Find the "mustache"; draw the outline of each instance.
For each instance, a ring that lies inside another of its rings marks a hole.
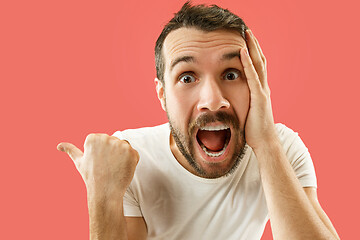
[[[221,122],[225,124],[230,125],[237,129],[240,127],[240,123],[238,118],[236,115],[221,111],[220,112],[212,113],[203,113],[189,124],[189,136],[194,130],[194,129],[203,127],[210,123],[219,122]]]

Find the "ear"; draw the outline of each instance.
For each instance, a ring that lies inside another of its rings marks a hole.
[[[154,80],[156,87],[157,96],[161,104],[163,110],[166,111],[165,104],[165,90],[162,82],[157,78],[154,79]]]

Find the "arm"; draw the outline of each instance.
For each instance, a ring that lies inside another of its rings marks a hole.
[[[112,202],[114,203],[106,202],[98,205],[99,201],[88,201],[89,210],[90,228],[90,239],[102,239],[109,240],[107,239],[126,240],[145,240],[147,237],[147,231],[146,224],[143,217],[124,217],[123,208],[118,208],[124,204],[122,200]]]
[[[308,190],[304,191],[293,170],[283,150],[276,133],[271,106],[270,91],[267,81],[266,64],[266,60],[256,39],[249,30],[246,32],[247,38],[247,46],[249,50],[245,49],[241,49],[241,58],[250,91],[251,102],[245,128],[247,144],[252,147],[257,158],[262,182],[267,203],[274,239],[339,239],[338,235],[318,203],[316,195],[312,190]]]
[[[322,221],[326,226],[332,233],[335,236],[339,239],[340,239],[335,229],[330,220],[322,208],[318,200],[316,188],[312,187],[305,187],[303,188],[307,196],[318,215]]]
[[[129,240],[145,240],[147,237],[147,229],[146,224],[143,217],[125,217],[127,225],[128,239]]]
[[[90,240],[145,239],[136,237],[144,236],[144,222],[137,221],[130,221],[127,228],[126,220],[123,213],[123,199],[125,192],[133,177],[135,169],[139,159],[139,155],[130,145],[127,141],[119,140],[118,138],[104,134],[91,134],[86,137],[84,148],[84,154],[80,149],[69,143],[59,143],[58,150],[66,152],[74,162],[76,167],[86,184],[89,216]],[[137,234],[133,229],[138,229]],[[130,235],[136,233],[134,236]]]
[[[338,235],[328,219],[324,217],[325,215],[317,201],[313,201],[316,196],[313,191],[308,190],[308,196],[300,184],[288,160],[279,144],[269,144],[268,148],[264,148],[256,152],[259,164],[260,173],[267,202],[274,239],[339,239]]]
[[[102,200],[97,200],[95,194],[91,197],[89,193],[88,196],[89,223],[90,235],[90,240],[110,239],[108,240],[117,239],[122,239],[127,240],[127,228],[125,218],[123,213],[123,209],[118,206],[122,206],[122,201],[116,202],[105,202]]]

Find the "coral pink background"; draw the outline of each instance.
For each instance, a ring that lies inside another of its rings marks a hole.
[[[71,160],[63,153],[56,151],[56,145],[61,141],[69,141],[81,147],[87,134],[93,132],[112,133],[117,130],[160,124],[167,120],[157,100],[153,80],[155,75],[153,47],[162,27],[182,5],[184,1],[157,0],[151,1],[105,1],[65,0],[59,1],[35,0],[31,1],[15,0],[0,2],[0,98],[1,110],[0,225],[2,239],[88,239],[88,220],[85,187]],[[264,1],[219,0],[211,2],[232,10],[245,20],[259,40],[268,61],[268,73],[276,122],[284,123],[298,132],[310,150],[318,176],[318,193],[321,204],[343,239],[354,239],[357,235],[360,198],[358,194],[359,175],[359,116],[360,94],[359,68],[360,38],[358,29],[359,17],[357,2],[353,0],[332,1],[318,0],[290,1],[286,0]],[[272,239],[269,225],[262,239]]]

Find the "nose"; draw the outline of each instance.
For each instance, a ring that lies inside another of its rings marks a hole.
[[[202,82],[201,88],[199,92],[199,103],[198,101],[197,109],[200,111],[206,110],[215,111],[222,109],[227,109],[231,106],[230,105],[229,101],[225,98],[222,90],[218,83],[213,79],[209,79]]]

